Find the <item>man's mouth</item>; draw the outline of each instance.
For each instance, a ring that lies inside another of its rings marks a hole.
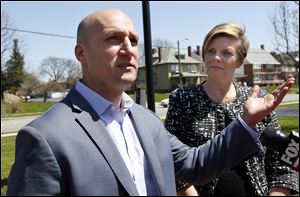
[[[128,69],[132,67],[132,68],[136,68],[134,67],[136,66],[130,63],[126,63],[122,64],[119,64],[117,67]]]

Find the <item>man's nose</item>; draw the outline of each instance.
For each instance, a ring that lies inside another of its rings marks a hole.
[[[129,38],[125,38],[122,44],[121,49],[120,51],[122,55],[133,55],[133,47],[131,42]]]

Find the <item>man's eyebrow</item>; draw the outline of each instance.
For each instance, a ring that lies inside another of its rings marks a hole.
[[[116,29],[106,29],[108,30],[104,30],[104,32],[105,36],[120,35],[126,35],[128,34],[124,31]],[[138,42],[139,38],[138,35],[134,33],[130,33],[129,37],[136,39]]]

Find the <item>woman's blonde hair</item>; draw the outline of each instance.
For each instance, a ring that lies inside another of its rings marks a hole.
[[[212,29],[210,31],[206,36],[203,43],[202,48],[202,57],[204,61],[205,59],[205,55],[208,47],[212,40],[218,37],[230,37],[240,41],[240,44],[236,47],[237,53],[237,59],[239,64],[242,65],[244,61],[245,57],[246,58],[249,47],[249,42],[245,35],[245,28],[238,24],[232,23],[223,23],[216,26]]]

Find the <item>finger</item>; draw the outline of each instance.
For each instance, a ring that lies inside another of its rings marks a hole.
[[[295,81],[295,79],[293,78],[288,79],[285,83],[282,84],[273,91],[272,90],[272,94],[274,97],[278,97],[281,92],[281,91],[285,90],[284,91],[288,90],[287,91],[291,88]]]
[[[275,97],[275,102],[279,104],[283,99],[289,90],[289,88],[285,87],[287,88],[283,88]]]
[[[268,108],[270,108],[275,109],[276,107],[277,101],[273,95],[272,94],[268,94],[266,97],[265,103]]]
[[[256,85],[253,87],[253,91],[251,95],[250,96],[250,97],[255,98],[257,98],[259,92],[259,88],[260,89],[258,85]]]

